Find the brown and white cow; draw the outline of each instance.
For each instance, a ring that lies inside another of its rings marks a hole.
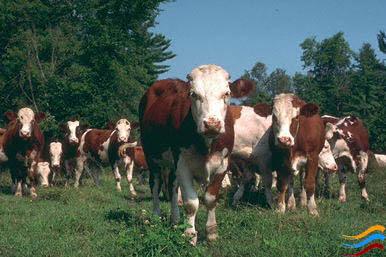
[[[59,174],[62,167],[62,159],[63,151],[61,142],[57,140],[53,140],[43,148],[43,152],[37,164],[37,172],[39,184],[45,187],[52,185],[55,181],[55,177]]]
[[[278,94],[273,101],[272,132],[270,135],[270,143],[273,159],[273,168],[277,171],[279,196],[278,199],[278,211],[284,213],[286,209],[285,200],[285,196],[292,174],[300,170],[305,165],[305,186],[308,210],[311,215],[318,215],[315,199],[315,190],[319,156],[325,142],[325,127],[319,113],[319,107],[311,103],[306,103],[293,94]]]
[[[66,184],[68,186],[69,180],[75,169],[76,165],[76,158],[78,154],[78,149],[80,142],[81,137],[85,130],[87,126],[76,119],[72,119],[61,125],[62,130],[64,133],[64,139],[62,142],[62,152],[63,150],[62,158],[64,165],[66,177]]]
[[[21,108],[17,114],[13,112],[6,112],[5,116],[9,122],[5,134],[4,132],[3,145],[5,154],[8,158],[8,164],[10,171],[13,185],[16,186],[15,196],[21,196],[23,186],[26,185],[26,179],[29,178],[30,182],[30,193],[33,198],[37,197],[36,190],[36,165],[44,145],[44,137],[39,127],[39,122],[45,118],[45,113],[40,113],[36,114],[29,108]]]
[[[349,116],[341,118],[326,115],[322,117],[323,121],[326,125],[327,131],[327,136],[331,145],[334,157],[338,165],[338,173],[340,185],[339,198],[339,202],[346,202],[346,192],[345,188],[347,179],[346,170],[350,170],[355,173],[357,173],[359,186],[360,186],[362,198],[367,201],[369,200],[365,185],[369,155],[369,137],[368,132],[363,123],[359,118],[353,116]],[[328,174],[325,178],[325,185],[327,189],[329,186],[329,178]]]
[[[6,131],[6,129],[2,128],[0,128],[0,164],[5,162],[8,161],[8,157],[5,154],[3,144],[4,139],[4,135]]]
[[[114,129],[89,129],[81,136],[79,148],[78,149],[79,153],[77,157],[77,163],[75,175],[75,187],[79,187],[79,181],[84,168],[88,169],[87,160],[89,159],[111,165],[116,181],[116,186],[118,191],[121,191],[121,176],[119,170],[119,165],[122,161],[127,172],[127,178],[130,188],[130,192],[133,196],[137,194],[132,184],[132,178],[133,164],[127,156],[120,156],[119,149],[120,146],[129,142],[130,146],[134,146],[138,143],[132,141],[130,134],[132,128],[135,128],[136,124],[132,124],[126,119],[121,119],[116,122]],[[96,183],[98,183],[98,179],[96,179]]]
[[[243,80],[238,80],[231,84],[229,80],[229,74],[222,68],[216,65],[203,65],[196,68],[187,76],[188,82],[174,79],[161,80],[156,82],[150,87],[142,98],[139,107],[141,134],[141,139],[150,171],[150,185],[153,197],[153,211],[158,215],[160,214],[159,197],[161,175],[166,169],[162,168],[169,166],[169,190],[171,201],[171,221],[175,224],[179,219],[177,184],[181,187],[183,200],[189,226],[184,233],[191,237],[192,244],[196,244],[197,236],[195,221],[199,205],[199,200],[193,184],[194,179],[205,187],[204,203],[208,211],[208,218],[206,224],[207,241],[217,239],[217,226],[215,214],[215,209],[221,185],[229,165],[229,158],[234,142],[234,120],[228,107],[230,96],[241,97],[247,94],[252,88],[251,84]]]

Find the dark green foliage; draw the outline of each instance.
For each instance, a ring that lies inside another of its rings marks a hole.
[[[106,122],[121,117],[136,119],[138,102],[144,91],[160,74],[169,68],[161,63],[175,56],[168,49],[171,42],[162,35],[149,32],[155,25],[155,19],[159,12],[158,6],[167,0],[122,0],[103,1],[99,0],[83,1],[69,1],[19,0],[17,1],[1,1],[0,6],[0,93],[2,97],[0,104],[0,112],[17,109],[24,106],[30,106],[35,110],[47,112],[50,118],[49,123],[56,124],[73,117],[78,117],[96,127],[103,127]]]

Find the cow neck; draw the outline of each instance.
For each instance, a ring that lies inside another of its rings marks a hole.
[[[294,142],[295,142],[299,131],[300,123],[300,119],[298,115],[294,120],[297,122],[295,133],[293,136],[294,138]]]

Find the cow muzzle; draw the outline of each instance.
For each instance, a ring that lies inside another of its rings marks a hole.
[[[220,135],[221,127],[221,121],[217,119],[213,118],[210,118],[203,121],[204,127],[204,134],[207,136],[211,136],[213,137],[218,135],[219,133]]]
[[[129,138],[122,136],[118,138],[118,141],[121,143],[125,143],[129,140],[127,139]]]
[[[291,137],[285,136],[280,136],[279,138],[278,136],[278,141],[280,145],[286,147],[290,147],[294,145],[294,143]]]
[[[20,130],[19,134],[21,138],[25,139],[31,137],[31,132],[30,131]]]
[[[337,172],[338,170],[338,166],[335,164],[331,165],[328,165],[330,166],[326,167],[328,171],[328,172],[333,173]]]
[[[69,141],[69,143],[75,145],[73,144],[78,144],[79,142],[78,138],[70,138]]]

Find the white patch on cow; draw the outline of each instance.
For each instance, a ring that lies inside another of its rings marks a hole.
[[[275,97],[273,103],[273,115],[276,119],[273,119],[273,129],[275,137],[275,143],[278,144],[278,139],[283,138],[288,138],[290,141],[290,146],[293,146],[295,141],[294,138],[290,132],[290,128],[292,121],[292,119],[298,116],[301,108],[293,108],[292,101],[295,95],[291,94],[280,94]]]
[[[313,193],[308,200],[307,206],[308,208],[309,213],[314,216],[318,216],[319,215],[317,210],[317,206],[315,201],[315,197]]]
[[[334,117],[336,116],[327,115],[323,115],[322,118],[329,118],[338,120],[340,118]]]
[[[211,129],[218,130],[214,132],[225,133],[225,119],[227,107],[230,98],[229,75],[222,67],[215,65],[202,65],[192,70],[188,77],[191,87],[190,95],[192,102],[191,109],[193,118],[197,126],[197,132],[201,134],[205,133],[208,129],[205,124],[206,122]]]
[[[54,166],[59,167],[61,162],[61,156],[63,152],[62,147],[62,143],[58,142],[51,142],[49,147],[50,157],[51,166],[56,167]]]
[[[70,133],[69,132],[68,138],[69,142],[78,143],[79,143],[79,140],[77,136],[76,131],[77,127],[81,126],[80,125],[79,121],[68,121],[67,124],[68,128]]]
[[[117,121],[116,126],[118,141],[119,142],[121,142],[126,143],[128,140],[130,135],[131,127],[130,122],[126,119],[121,119]]]
[[[294,157],[291,162],[291,169],[293,173],[294,176],[297,176],[303,167],[305,167],[305,166],[307,162],[307,158],[305,156],[301,155],[298,155]]]
[[[29,108],[21,108],[18,112],[17,117],[18,115],[18,119],[21,124],[21,127],[19,132],[20,134],[20,136],[27,137],[31,136],[32,132],[32,122],[34,122],[35,116],[34,112]]]
[[[347,132],[348,136],[348,139],[352,139],[353,134],[349,131]]]
[[[43,187],[48,187],[49,185],[49,175],[51,171],[48,162],[38,162],[36,167],[36,171],[38,175],[40,185],[45,186]]]
[[[343,126],[347,126],[346,127],[349,125],[347,124],[349,123],[345,122],[344,121]]]
[[[331,147],[328,141],[326,140],[325,139],[324,145],[320,153],[319,154],[319,160],[318,165],[322,170],[327,169],[331,171],[336,171],[337,169],[337,165],[332,152]]]
[[[8,161],[8,157],[6,155],[2,146],[0,148],[0,163]]]
[[[375,158],[377,163],[378,163],[379,167],[386,167],[386,155],[379,154],[375,154]]]

